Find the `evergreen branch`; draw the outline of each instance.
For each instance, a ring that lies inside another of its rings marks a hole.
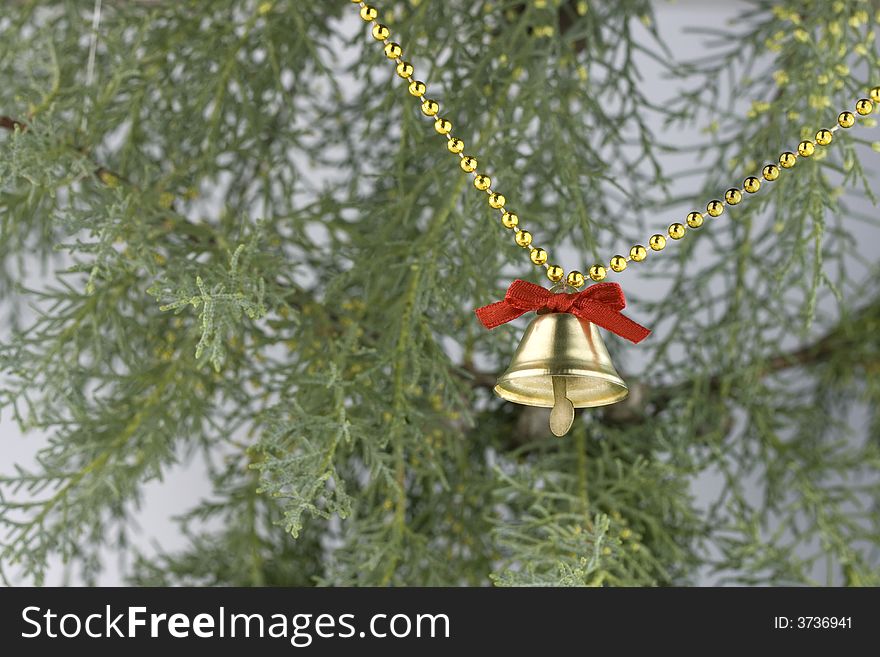
[[[401,430],[407,421],[406,412],[406,392],[407,383],[404,379],[408,365],[411,333],[417,296],[420,292],[423,276],[430,276],[435,268],[436,254],[435,248],[441,230],[447,225],[447,220],[457,205],[464,186],[464,178],[459,177],[449,194],[449,201],[434,217],[429,231],[423,236],[421,244],[416,248],[415,261],[409,266],[407,291],[400,320],[400,330],[393,359],[393,386],[392,393],[393,415],[391,434],[395,465],[395,480],[397,488],[392,538],[398,545],[402,542],[406,529],[407,492],[406,485],[407,466]],[[381,585],[388,585],[394,575],[399,558],[396,554],[387,562]]]
[[[876,584],[880,536],[878,325],[871,239],[877,216],[847,207],[850,198],[872,199],[870,116],[848,131],[742,205],[637,267],[652,282],[631,303],[656,319],[658,339],[643,345],[628,401],[582,417],[570,439],[549,440],[544,411],[491,401],[495,375],[483,369],[515,347],[513,331],[477,332],[466,306],[495,296],[496,286],[526,265],[507,232],[488,223],[484,197],[452,190],[460,171],[415,106],[349,4],[218,0],[204,13],[194,3],[112,0],[98,37],[77,2],[30,2],[0,23],[0,88],[11,113],[0,122],[0,289],[11,303],[36,310],[7,316],[16,329],[0,350],[4,375],[0,402],[21,427],[52,432],[33,470],[14,466],[0,478],[0,521],[9,537],[0,550],[0,581],[42,577],[58,557],[91,582],[101,567],[102,548],[132,551],[129,529],[145,485],[185,458],[201,460],[214,490],[208,501],[181,500],[182,551],[137,555],[134,582],[155,585],[679,585],[705,580],[757,584]],[[831,108],[860,92],[880,61],[872,40],[879,19],[864,2],[755,2],[727,27],[699,32],[721,36],[693,62],[675,62],[646,1],[608,2],[399,2],[384,15],[415,65],[432,61],[429,85],[460,135],[539,243],[557,256],[625,247],[751,174],[800,128],[804,140],[835,121]],[[39,282],[25,254],[54,251],[66,268]],[[692,486],[698,476],[717,482],[718,496]],[[643,81],[664,75],[664,94]],[[836,328],[807,330],[815,316]],[[666,171],[665,152],[686,164]],[[757,100],[746,116],[735,100]]]
[[[159,307],[162,312],[173,311],[178,313],[188,306],[198,307],[201,336],[195,350],[195,356],[198,361],[208,349],[210,363],[218,373],[226,358],[226,341],[229,334],[234,331],[235,324],[244,315],[253,320],[262,318],[266,313],[264,302],[266,281],[261,277],[254,280],[243,279],[239,264],[249,245],[240,244],[230,258],[229,269],[224,274],[224,281],[209,287],[199,274],[194,278],[197,291],[193,292],[190,286],[172,292],[170,285],[155,284],[148,292],[158,297],[173,297],[173,301]]]

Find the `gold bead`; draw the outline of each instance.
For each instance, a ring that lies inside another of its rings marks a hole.
[[[730,188],[725,193],[725,200],[728,205],[734,205],[739,204],[742,200],[742,194],[740,190],[736,188]]]
[[[666,238],[660,234],[656,234],[651,236],[649,240],[649,245],[653,250],[658,251],[662,250],[666,245]]]
[[[751,193],[755,193],[760,190],[761,182],[757,177],[751,176],[745,179],[743,183],[743,187],[746,192]]]
[[[796,155],[791,152],[784,152],[779,156],[779,161],[780,165],[784,168],[791,168],[795,166],[796,162]]]
[[[687,216],[686,220],[688,225],[692,228],[698,228],[702,226],[703,222],[703,215],[698,212],[690,212]]]
[[[426,92],[426,87],[425,83],[421,81],[416,80],[409,83],[408,90],[411,95],[415,97],[422,97]]]
[[[360,15],[364,21],[369,22],[375,20],[378,16],[378,11],[375,7],[368,5],[364,5],[360,10]]]
[[[447,143],[447,148],[450,152],[454,154],[458,154],[462,152],[464,148],[464,142],[460,139],[452,137],[454,138],[449,139]]]
[[[630,251],[630,256],[633,261],[640,262],[644,260],[647,256],[647,250],[644,246],[640,245],[634,245]]]
[[[769,164],[764,167],[762,171],[763,178],[768,181],[772,181],[776,180],[779,176],[780,172],[779,168],[773,164]]]
[[[524,248],[529,247],[532,241],[532,235],[527,231],[522,230],[517,232],[515,236],[515,240],[518,245]]]
[[[838,117],[838,123],[841,127],[845,128],[849,128],[853,126],[855,122],[855,116],[851,112],[845,111],[840,113]]]
[[[476,170],[478,163],[475,157],[469,156],[464,156],[460,161],[460,165],[461,169],[465,172],[470,173]]]
[[[798,152],[801,156],[806,157],[810,157],[815,151],[815,146],[812,141],[805,140],[798,143]]]
[[[875,102],[880,102],[880,86],[876,86],[871,89],[869,93],[871,99]]]
[[[668,233],[671,238],[677,240],[681,239],[685,236],[686,230],[685,226],[680,223],[672,223],[668,228]]]
[[[506,202],[506,198],[502,194],[498,193],[491,193],[488,200],[490,206],[495,209],[500,209],[504,206]]]
[[[530,257],[531,261],[536,265],[541,265],[545,264],[548,258],[548,254],[544,249],[540,248],[534,248],[531,250]]]
[[[390,30],[387,26],[380,24],[375,24],[372,29],[372,35],[375,39],[379,41],[383,41],[390,36]]]
[[[421,110],[423,114],[430,117],[436,115],[439,111],[439,103],[431,99],[427,99],[423,101],[421,106]]]
[[[491,178],[482,174],[475,176],[474,185],[478,190],[485,191],[490,188],[491,184]]]
[[[512,229],[517,226],[519,222],[519,218],[517,214],[509,212],[505,212],[502,216],[501,221],[505,228]]]
[[[560,266],[556,265],[550,265],[547,269],[547,276],[549,280],[555,283],[561,281],[564,275],[564,270]]]
[[[873,112],[874,107],[873,102],[869,99],[864,98],[858,100],[855,107],[858,114],[863,115],[867,115]]]
[[[721,201],[717,200],[711,200],[707,205],[707,213],[713,217],[717,217],[721,215],[724,211],[724,207]]]
[[[439,118],[435,120],[434,127],[436,132],[442,135],[446,135],[451,131],[452,127],[452,123],[448,120],[444,118]]]
[[[621,255],[616,255],[611,258],[610,262],[610,266],[613,271],[617,272],[621,272],[626,269],[627,265],[627,261],[625,257]]]
[[[824,129],[820,129],[816,134],[815,139],[818,144],[823,146],[827,145],[831,143],[833,138],[833,134],[830,130]]]
[[[607,272],[604,266],[600,265],[593,265],[588,271],[589,277],[594,281],[601,281],[607,276]],[[576,274],[580,275],[580,272],[571,272],[568,279],[569,283],[575,287],[580,287],[571,282],[572,275]]]
[[[398,43],[394,42],[388,42],[384,47],[384,52],[387,58],[392,59],[396,59],[402,55],[402,47]]]
[[[408,62],[404,61],[397,64],[396,71],[398,76],[402,78],[407,79],[411,77],[414,72],[414,66]]]
[[[575,288],[581,288],[585,283],[585,278],[583,274],[577,270],[573,270],[566,276],[566,282],[571,286]],[[605,277],[605,271],[603,267],[597,265],[590,268],[590,275],[593,280],[600,280]],[[593,271],[598,269],[602,270],[600,278],[593,278]]]

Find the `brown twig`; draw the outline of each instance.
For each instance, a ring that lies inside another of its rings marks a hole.
[[[109,187],[114,187],[120,183],[125,183],[136,188],[132,183],[123,176],[115,172],[100,164],[93,161],[94,166],[93,173],[98,180]],[[24,132],[28,130],[28,125],[24,122],[5,115],[0,115],[0,128],[10,131],[18,130]],[[81,149],[77,149],[80,153],[85,154]]]
[[[122,184],[136,191],[141,191],[138,185],[124,176],[92,159],[86,149],[73,146],[74,150],[84,157],[89,159],[93,166],[92,173],[97,180],[106,187],[114,188]],[[5,115],[0,115],[0,128],[10,131],[19,130],[23,132],[29,129],[28,125],[24,122]],[[193,242],[203,242],[212,246],[216,242],[213,236],[203,239],[192,232],[185,230],[186,238]],[[178,224],[185,229],[194,225],[184,217],[180,217]]]
[[[20,130],[22,132],[26,131],[28,126],[23,122],[19,121],[8,116],[4,116],[0,115],[0,128],[10,131]]]
[[[880,301],[867,307],[844,324],[837,326],[813,342],[789,352],[768,357],[755,362],[758,379],[795,367],[808,367],[828,361],[842,350],[851,349],[851,344],[844,333],[851,331],[853,326],[865,322],[876,322],[880,306]],[[653,388],[642,382],[632,382],[630,397],[623,403],[608,407],[605,412],[608,420],[616,424],[624,424],[643,421],[646,416],[656,414],[666,408],[675,399],[690,390],[694,381],[688,380]],[[462,368],[467,374],[473,387],[491,389],[495,384],[497,374],[478,370],[471,364],[466,363]],[[723,382],[730,374],[717,373],[709,377],[707,387],[709,394],[717,394],[721,391]]]
[[[833,351],[832,338],[836,337],[836,332],[832,331],[815,342],[786,354],[777,355],[767,359],[765,366],[759,371],[761,377],[792,367],[812,364],[823,359]],[[495,384],[498,374],[479,370],[471,364],[466,363],[461,368],[470,378],[473,387],[482,388],[492,388]],[[651,394],[653,403],[663,397],[672,397],[681,389],[685,388],[690,384],[686,382],[674,384],[654,390]],[[711,377],[709,386],[710,390],[715,390],[719,387],[722,377],[718,375]]]

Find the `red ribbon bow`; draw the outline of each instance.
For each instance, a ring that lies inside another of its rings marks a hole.
[[[551,312],[570,313],[583,320],[591,322],[635,343],[639,342],[650,334],[650,330],[619,313],[626,305],[623,292],[618,283],[603,283],[595,284],[578,293],[553,293],[548,289],[524,280],[515,280],[508,288],[504,300],[476,309],[477,317],[488,330],[517,318],[529,311],[545,309]]]

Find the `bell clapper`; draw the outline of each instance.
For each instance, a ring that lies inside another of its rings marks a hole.
[[[574,417],[574,404],[566,397],[566,377],[562,376],[552,376],[552,383],[554,399],[554,405],[550,417],[550,428],[553,434],[559,437],[564,436],[570,429],[573,423]]]

